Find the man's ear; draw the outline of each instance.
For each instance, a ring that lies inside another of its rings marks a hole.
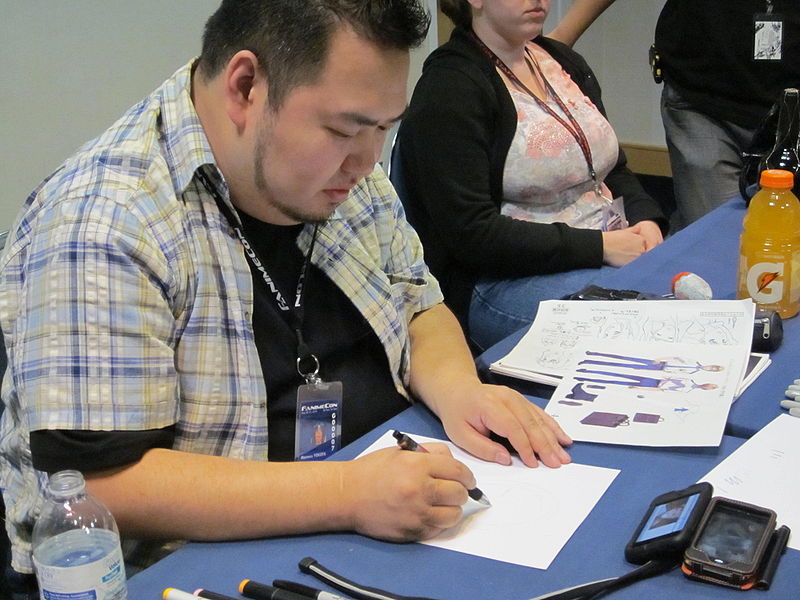
[[[255,111],[263,112],[266,99],[266,83],[264,71],[260,68],[258,59],[251,51],[241,50],[230,59],[223,72],[223,88],[225,111],[240,133],[244,130]]]

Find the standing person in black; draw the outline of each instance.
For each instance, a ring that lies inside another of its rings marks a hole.
[[[785,88],[800,86],[800,7],[795,0],[667,0],[656,23],[655,42],[664,84],[661,100],[661,112],[671,163],[677,208],[677,227],[686,226],[739,193],[738,178],[743,165],[742,152],[749,144],[758,125]],[[550,35],[571,46],[586,29],[614,0],[574,0],[570,9]]]

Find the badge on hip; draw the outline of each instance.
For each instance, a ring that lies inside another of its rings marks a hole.
[[[756,14],[754,17],[754,34],[753,57],[754,61],[780,61],[782,57],[783,19],[780,15],[769,12],[765,14]]]
[[[316,379],[298,387],[295,435],[295,461],[323,460],[339,449],[341,445],[342,406],[343,400],[342,381],[327,382]]]

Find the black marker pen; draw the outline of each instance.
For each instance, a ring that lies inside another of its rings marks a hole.
[[[203,588],[201,588],[194,591],[193,594],[198,597],[207,600],[237,600],[231,596],[226,595],[208,590]]]
[[[397,441],[397,445],[404,450],[423,452],[428,453],[428,451],[409,436],[397,430],[393,430],[393,435]],[[475,488],[468,490],[469,497],[478,502],[486,506],[491,506],[491,503],[483,492],[479,488],[475,487]]]
[[[286,590],[300,594],[316,600],[347,600],[343,596],[314,588],[300,583],[284,580],[274,580],[272,585],[278,588]]]
[[[766,551],[762,566],[760,575],[756,583],[757,588],[763,590],[768,590],[772,582],[772,579],[787,545],[791,530],[785,525],[783,525],[774,532]]]
[[[256,600],[312,600],[309,596],[303,595],[290,591],[273,587],[266,584],[260,583],[247,579],[241,581],[238,588],[240,593],[249,598]]]

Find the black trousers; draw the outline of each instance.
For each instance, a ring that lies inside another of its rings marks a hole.
[[[38,586],[34,575],[28,574],[21,574],[14,571],[9,565],[5,571],[5,585],[0,590],[0,600],[39,600],[39,595]]]

